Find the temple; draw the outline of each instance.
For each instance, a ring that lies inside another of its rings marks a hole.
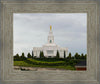
[[[38,57],[36,58],[40,57],[40,51],[43,51],[45,57],[50,58],[55,57],[57,53],[58,50],[60,57],[60,58],[64,58],[64,51],[65,53],[65,57],[69,56],[68,55],[68,48],[64,48],[59,46],[54,43],[54,36],[52,30],[52,26],[50,26],[50,29],[48,37],[47,41],[48,39],[47,43],[48,44],[46,44],[41,47],[35,47],[33,48],[34,56]]]

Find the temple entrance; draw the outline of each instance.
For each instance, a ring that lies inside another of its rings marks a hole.
[[[52,50],[47,50],[47,54],[50,55],[54,54],[54,51]]]

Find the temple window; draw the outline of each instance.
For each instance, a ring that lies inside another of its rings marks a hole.
[[[52,43],[52,40],[50,40],[50,43]]]

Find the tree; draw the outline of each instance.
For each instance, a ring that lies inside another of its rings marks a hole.
[[[84,59],[84,54],[82,52],[81,57],[81,59]]]
[[[19,54],[16,54],[16,57],[19,57]]]
[[[27,55],[28,58],[32,58],[31,54],[29,52]]]
[[[70,59],[71,59],[72,56],[70,52],[67,58]]]
[[[58,49],[57,51],[56,58],[59,58],[60,57]]]
[[[41,59],[41,50],[40,52],[40,55],[39,55]]]
[[[25,57],[23,56],[25,56],[23,52],[21,56]]]
[[[20,61],[19,53],[18,55],[17,53],[14,57],[14,61]]]
[[[87,54],[85,54],[84,59],[88,58],[87,57]]]
[[[26,58],[24,54],[25,53],[22,53],[21,58],[21,60],[26,60]]]
[[[44,58],[44,54],[42,50],[41,55],[41,57]]]
[[[66,52],[64,50],[64,58],[66,58]]]
[[[44,58],[44,54],[43,51],[40,51],[40,58]]]
[[[34,58],[34,54],[32,50],[32,58]]]
[[[75,56],[75,59],[80,59],[80,55],[77,53],[73,56]]]

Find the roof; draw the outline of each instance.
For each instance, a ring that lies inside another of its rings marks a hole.
[[[86,66],[86,60],[81,60],[83,61],[79,61],[75,66]]]

